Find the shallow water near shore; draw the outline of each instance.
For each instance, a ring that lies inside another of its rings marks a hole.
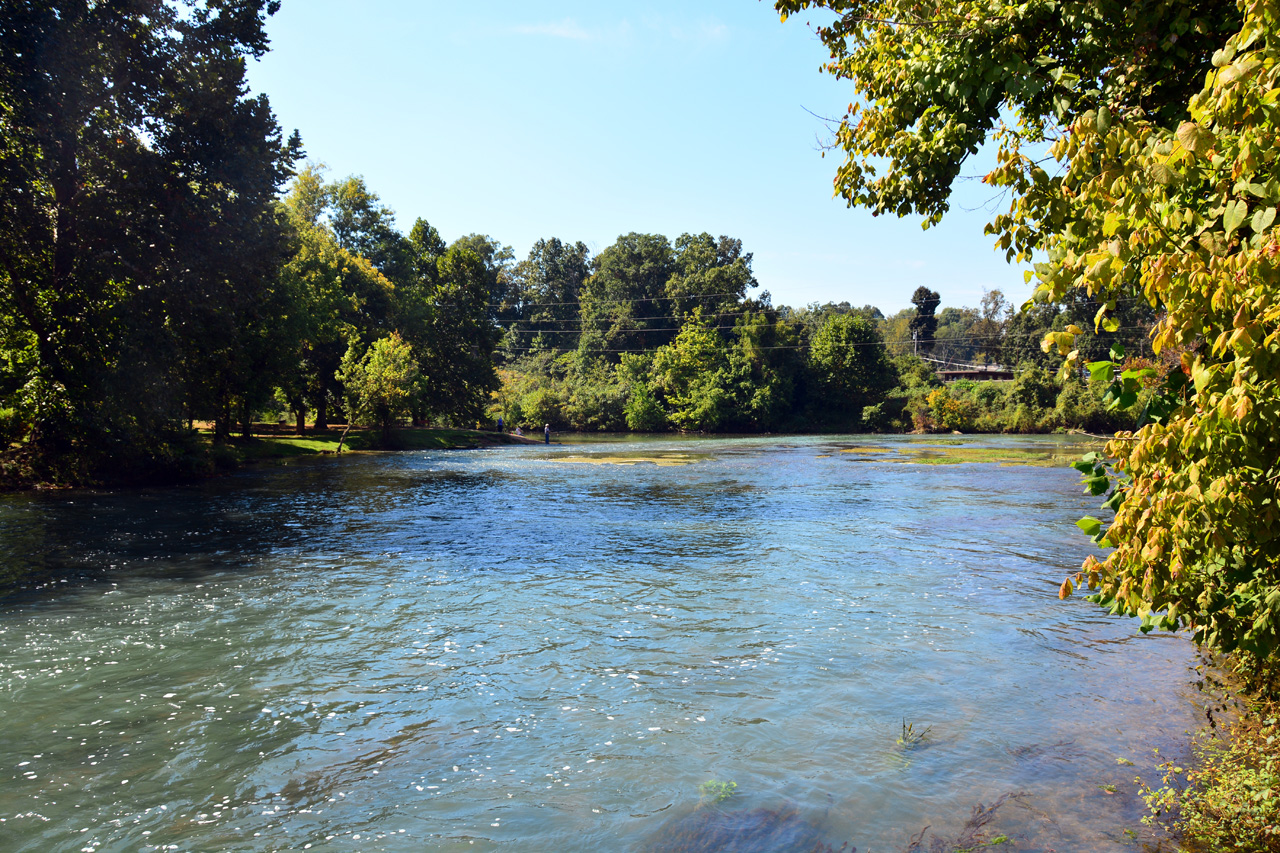
[[[1074,519],[1097,510],[1072,469],[1042,465],[1081,450],[1071,439],[990,437],[951,445],[907,436],[630,440],[318,459],[174,489],[0,496],[0,572],[41,581],[0,601],[0,848],[7,851],[692,850],[711,808],[731,814],[746,835],[783,828],[799,839],[878,852],[902,851],[919,832],[955,838],[976,806],[1012,793],[988,826],[1018,851],[1158,849],[1144,826],[1132,779],[1151,770],[1154,749],[1175,758],[1199,721],[1192,647],[1180,636],[1146,635],[1079,598],[1060,602],[1055,590],[1088,551]],[[698,787],[711,780],[737,785],[718,805]],[[952,464],[905,464],[956,447]]]

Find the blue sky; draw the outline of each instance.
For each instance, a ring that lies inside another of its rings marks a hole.
[[[332,178],[359,173],[396,213],[403,231],[424,216],[449,240],[478,231],[510,245],[521,259],[539,237],[581,240],[598,253],[627,231],[662,233],[673,239],[685,231],[737,236],[754,255],[755,275],[777,304],[841,301],[877,305],[887,313],[908,306],[911,293],[922,283],[941,292],[943,305],[977,305],[985,288],[999,288],[1017,302],[1031,295],[1019,269],[1006,264],[982,232],[990,193],[976,181],[964,182],[943,225],[923,232],[918,219],[874,218],[831,197],[836,154],[821,158],[817,143],[829,133],[813,114],[841,115],[853,89],[818,71],[827,55],[801,15],[781,24],[770,3],[753,0],[538,2],[445,3],[434,0],[287,0],[268,24],[273,51],[248,69],[252,89],[267,93],[285,130],[299,129],[310,159],[328,164]]]

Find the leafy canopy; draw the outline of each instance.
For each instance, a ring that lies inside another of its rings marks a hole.
[[[1201,644],[1270,658],[1280,646],[1280,535],[1280,246],[1275,225],[1280,196],[1280,6],[1273,0],[1226,2],[955,2],[940,10],[904,0],[816,3],[783,0],[776,5],[783,15],[823,5],[841,16],[818,31],[833,55],[828,71],[853,81],[859,96],[837,131],[836,144],[847,156],[835,179],[838,194],[877,213],[922,214],[929,225],[942,217],[962,162],[991,136],[998,142],[998,166],[983,180],[1010,193],[1010,208],[987,228],[1011,258],[1036,262],[1037,303],[1082,297],[1096,301],[1095,330],[1115,330],[1122,301],[1138,298],[1163,311],[1151,331],[1151,346],[1167,367],[1125,368],[1121,352],[1091,365],[1092,379],[1111,383],[1110,405],[1128,405],[1142,383],[1161,383],[1137,430],[1118,434],[1103,455],[1082,461],[1088,492],[1106,497],[1113,522],[1086,519],[1081,526],[1115,549],[1063,584],[1063,596],[1084,582],[1115,612],[1142,616],[1144,629],[1190,627]],[[1064,374],[1077,367],[1082,327],[1074,325],[1048,335],[1044,346],[1065,355]]]

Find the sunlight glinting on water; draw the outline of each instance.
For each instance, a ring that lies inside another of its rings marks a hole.
[[[813,849],[815,842],[899,852],[926,826],[939,837],[957,836],[976,805],[1011,795],[989,825],[1027,850],[1133,850],[1129,831],[1148,839],[1132,780],[1153,767],[1153,749],[1176,753],[1197,721],[1190,646],[1180,637],[1148,636],[1080,599],[1058,602],[1055,588],[1087,551],[1072,522],[1093,507],[1070,468],[996,464],[912,464],[910,439],[755,438],[646,442],[369,456],[250,472],[190,487],[156,491],[7,496],[0,503],[0,556],[6,572],[31,571],[47,585],[11,596],[0,609],[0,683],[6,710],[0,745],[0,845],[6,850],[686,850],[724,814],[750,839],[774,832],[775,849]],[[1060,441],[985,439],[984,448],[1065,451]],[[734,782],[729,799],[712,804],[700,784]]]

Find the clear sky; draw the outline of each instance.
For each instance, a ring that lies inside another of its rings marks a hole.
[[[943,306],[977,305],[985,288],[1000,288],[1016,303],[1031,295],[1019,269],[1007,264],[981,230],[990,217],[990,192],[975,180],[964,182],[943,225],[923,232],[918,219],[874,218],[831,197],[837,154],[821,158],[818,143],[830,134],[812,114],[841,115],[853,88],[818,71],[827,54],[802,15],[780,23],[768,0],[635,0],[625,3],[590,0],[451,2],[428,0],[287,0],[268,25],[273,51],[248,69],[253,92],[266,92],[285,131],[299,129],[310,160],[327,164],[332,178],[359,173],[395,212],[403,231],[419,216],[430,220],[447,240],[478,231],[510,245],[521,259],[539,237],[583,241],[597,253],[626,232],[725,234],[742,239],[760,283],[780,306],[835,301],[877,305],[888,314],[906,306],[919,284],[940,291]]]

